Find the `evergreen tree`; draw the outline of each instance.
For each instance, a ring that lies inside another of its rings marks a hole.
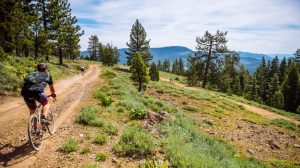
[[[294,61],[299,63],[300,61],[300,47],[299,50],[298,48],[294,54]]]
[[[129,42],[126,43],[129,49],[125,53],[127,56],[127,64],[130,65],[131,65],[131,61],[136,54],[136,52],[140,52],[140,53],[145,64],[148,66],[148,61],[152,60],[152,56],[149,51],[150,45],[149,47],[150,40],[148,40],[146,39],[147,35],[144,28],[137,18],[135,24],[133,24],[130,35],[130,39]]]
[[[194,55],[196,56],[189,56],[188,59],[188,68],[186,74],[187,72],[187,77],[188,85],[193,86],[197,85],[202,79],[202,75],[204,71],[204,62],[202,61],[200,56]]]
[[[271,105],[276,108],[282,109],[284,106],[284,99],[283,95],[281,91],[277,91],[274,95],[271,102]]]
[[[288,111],[295,112],[299,104],[297,104],[297,98],[299,93],[298,89],[299,81],[299,72],[297,68],[295,63],[291,63],[291,64],[287,77],[284,82],[283,84],[283,88],[284,104],[284,109]]]
[[[113,45],[108,43],[107,45],[103,45],[100,43],[99,42],[98,49],[99,61],[100,61],[104,64],[102,65],[111,66],[116,65],[119,60],[119,54],[118,49],[117,47],[113,47]]]
[[[178,74],[179,71],[178,70],[179,66],[178,68],[178,64],[177,57],[173,63],[172,67],[172,71],[170,71],[174,74]]]
[[[287,70],[287,64],[286,59],[284,56],[283,59],[280,65],[279,70],[279,81],[281,85],[285,79]]]
[[[184,75],[185,74],[185,70],[184,63],[181,57],[180,56],[178,63],[178,75]]]
[[[151,80],[154,81],[159,81],[159,71],[155,63],[156,62],[152,62],[152,63],[149,70],[149,75]]]
[[[150,82],[149,81],[149,76],[147,70],[147,68],[145,64],[142,59],[141,54],[138,52],[136,52],[136,53],[132,60],[130,69],[132,74],[131,77],[132,80],[138,83],[138,90],[139,92],[146,88],[146,83]]]
[[[160,59],[159,58],[157,67],[159,71],[162,71],[162,64]]]
[[[162,66],[162,70],[165,72],[170,72],[170,63],[169,59],[165,59]]]
[[[99,44],[99,40],[97,36],[95,35],[91,35],[90,39],[89,37],[89,41],[88,44],[89,42],[88,50],[90,55],[90,59],[95,61],[98,60],[98,56],[97,52],[98,54],[97,48]]]
[[[218,60],[220,57],[219,53],[227,50],[226,43],[227,43],[227,39],[226,38],[227,32],[220,32],[219,29],[215,35],[213,35],[207,31],[205,33],[202,37],[197,37],[196,39],[197,45],[196,49],[200,52],[204,52],[204,56],[206,57],[205,62],[205,70],[203,76],[203,80],[202,87],[205,88],[209,77],[210,75],[211,79],[215,79],[219,75],[215,72],[218,72],[219,68],[217,66]]]

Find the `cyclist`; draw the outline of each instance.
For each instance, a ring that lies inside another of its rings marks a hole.
[[[43,105],[43,112],[42,116],[41,116],[44,121],[47,122],[46,118],[50,107],[48,103],[48,98],[46,94],[44,92],[44,88],[45,88],[47,84],[49,84],[51,95],[54,99],[54,101],[56,100],[56,96],[52,78],[50,74],[48,73],[47,69],[47,65],[44,63],[39,63],[37,66],[37,70],[34,74],[35,82],[26,82],[26,79],[22,88],[21,94],[23,97],[30,111],[30,114],[34,113],[36,106],[35,99]]]
[[[85,68],[84,66],[81,66],[80,69],[82,76],[84,74]]]

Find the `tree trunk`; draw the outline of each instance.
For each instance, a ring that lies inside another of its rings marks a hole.
[[[50,62],[48,54],[45,56],[45,60],[48,62]]]
[[[59,47],[59,65],[63,65],[62,51],[62,49],[63,48]]]
[[[37,32],[35,34],[35,46],[34,44],[35,48],[35,55],[34,59],[37,59],[38,55],[38,45]]]
[[[207,78],[210,64],[211,60],[211,51],[212,47],[213,39],[211,39],[209,51],[206,62],[206,65],[204,75],[203,84],[202,82],[202,87],[205,88],[207,82]]]

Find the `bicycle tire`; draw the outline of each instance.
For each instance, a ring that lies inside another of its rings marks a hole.
[[[53,114],[49,108],[49,110],[47,120],[48,120],[47,129],[48,131],[52,136],[55,132],[55,122]]]
[[[40,126],[34,126],[35,124],[37,125],[38,123],[38,118],[37,114],[31,114],[29,118],[28,127],[28,134],[29,140],[33,148],[38,151],[39,150],[40,150],[42,146],[43,136],[43,132],[41,128],[38,127]],[[37,128],[34,128],[35,127]]]

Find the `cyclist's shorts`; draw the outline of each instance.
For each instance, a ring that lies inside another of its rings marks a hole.
[[[30,97],[25,96],[27,97],[24,97],[25,102],[29,109],[33,109],[33,111],[36,107],[36,105],[35,100],[36,100],[44,106],[44,105],[48,104],[48,99],[47,95],[43,92],[33,92],[27,96],[29,96]]]

